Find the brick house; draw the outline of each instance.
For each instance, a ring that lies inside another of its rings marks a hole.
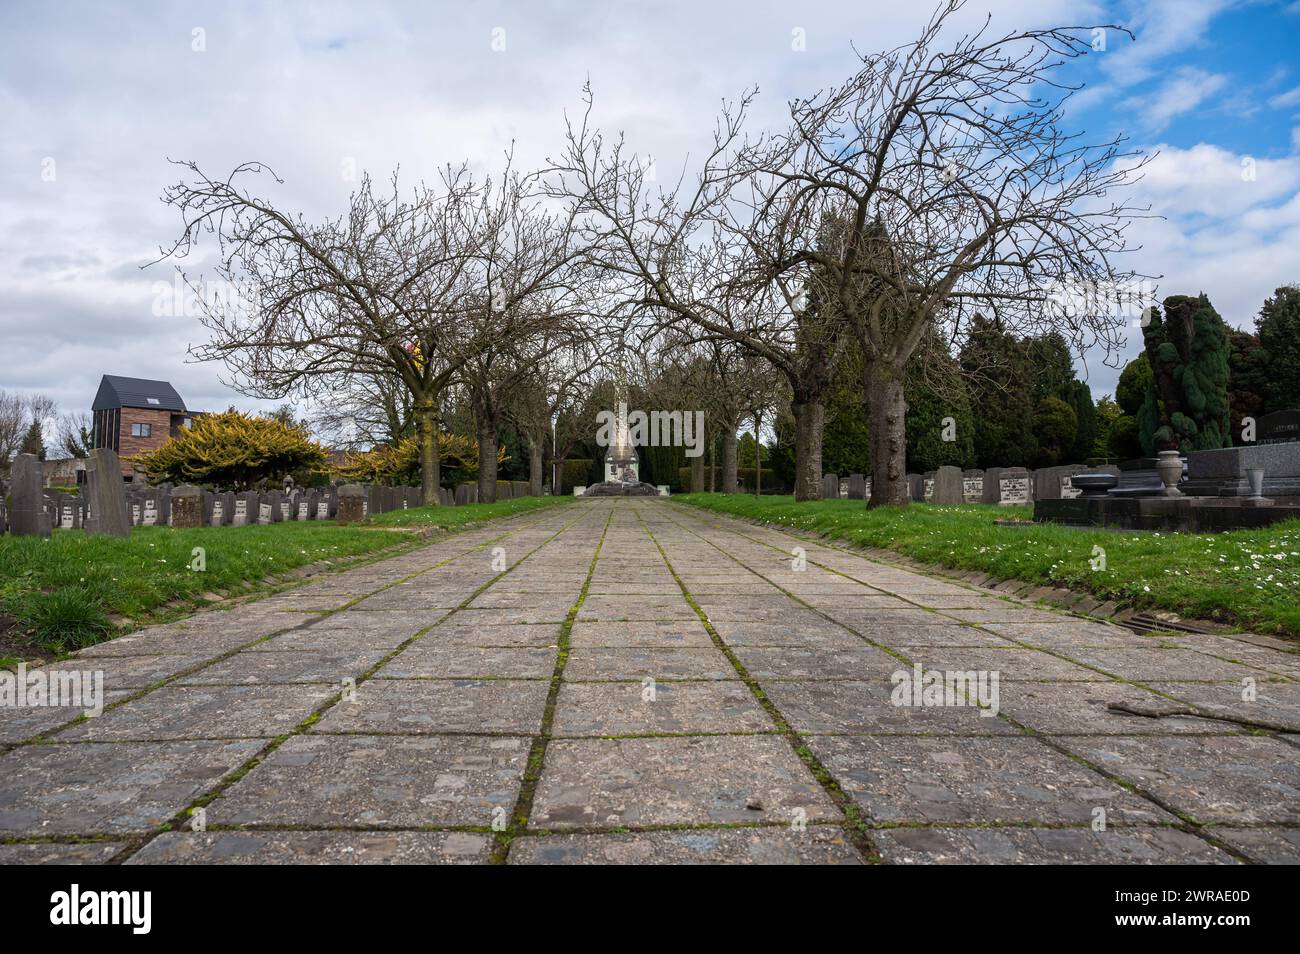
[[[111,447],[122,459],[122,472],[126,480],[133,480],[135,470],[128,457],[155,450],[189,424],[194,415],[187,410],[180,396],[169,382],[104,375],[92,405],[93,447]]]

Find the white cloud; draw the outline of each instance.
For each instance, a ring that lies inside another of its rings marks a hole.
[[[1137,110],[1146,133],[1157,134],[1163,131],[1172,120],[1194,110],[1227,84],[1227,77],[1192,67],[1183,67],[1154,92],[1125,100],[1124,107]]]

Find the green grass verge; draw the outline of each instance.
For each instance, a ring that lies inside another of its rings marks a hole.
[[[0,656],[12,659],[14,651],[64,652],[97,642],[114,634],[113,615],[139,621],[174,614],[175,604],[199,606],[208,592],[244,593],[259,589],[259,581],[317,561],[351,561],[371,555],[415,546],[414,535],[361,526],[339,526],[332,522],[296,521],[263,526],[183,529],[136,527],[129,538],[90,537],[79,530],[57,530],[50,539],[0,536],[0,616],[13,621]],[[538,509],[538,500],[560,502],[567,498],[523,498],[495,504],[445,508],[419,508],[379,515],[372,523],[377,526],[458,529],[472,522]],[[203,548],[204,570],[191,569],[195,548]]]
[[[392,511],[375,516],[370,522],[377,526],[443,529],[458,529],[470,523],[528,512],[554,506],[574,503],[575,497],[550,496],[513,498],[490,504],[475,504],[457,507],[419,508]]]
[[[995,519],[1032,518],[1032,508],[973,505],[949,507],[926,505],[868,510],[861,501],[833,500],[796,503],[790,496],[756,498],[746,495],[688,494],[672,499],[710,510],[813,532],[860,546],[890,549],[922,561],[959,569],[979,570],[1001,578],[1064,586],[1145,609],[1171,610],[1185,616],[1216,620],[1267,633],[1300,636],[1300,520],[1285,521],[1265,529],[1208,534],[1123,533],[1041,524],[1024,527],[996,526]],[[1105,569],[1093,569],[1094,546],[1104,549]]]

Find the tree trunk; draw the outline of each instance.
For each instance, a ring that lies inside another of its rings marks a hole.
[[[708,444],[708,489],[711,494],[717,491],[717,469],[715,439],[709,439]]]
[[[424,506],[437,506],[441,503],[439,497],[440,477],[440,459],[437,438],[436,410],[432,402],[423,402],[417,406],[420,448],[421,474],[421,496]]]
[[[498,464],[497,432],[494,425],[487,423],[479,426],[478,431],[479,453],[479,470],[477,483],[478,491],[478,503],[496,503]]]
[[[811,401],[791,404],[796,427],[796,466],[795,501],[821,500],[822,458],[822,447],[825,406],[820,402]]]
[[[883,361],[869,362],[864,367],[866,401],[869,420],[872,491],[868,506],[906,505],[911,501],[906,476],[906,402],[904,396],[904,370]]]
[[[722,433],[722,450],[721,454],[722,480],[722,492],[726,494],[733,494],[738,492],[737,435],[735,426],[727,426]]]
[[[760,441],[761,425],[761,417],[756,413],[754,427],[755,451],[755,494],[756,498],[761,497],[762,477],[761,473],[762,469],[762,446]]]
[[[692,493],[700,493],[704,492],[705,486],[705,459],[703,453],[690,459],[690,480]]]
[[[541,497],[544,479],[544,442],[529,437],[529,455],[530,495]]]

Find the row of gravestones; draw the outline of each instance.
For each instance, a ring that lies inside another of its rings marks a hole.
[[[964,470],[949,465],[927,474],[908,474],[909,497],[912,501],[949,505],[976,503],[1008,505],[1027,504],[1037,499],[1060,499],[1077,497],[1081,492],[1069,482],[1073,475],[1089,469],[1083,465],[1069,465],[1030,470],[1023,468],[990,468],[986,470]],[[823,477],[823,498],[870,499],[872,479],[858,473],[842,479],[832,473]],[[1100,468],[1118,475],[1118,468]]]
[[[132,526],[162,525],[180,527],[257,525],[289,521],[338,519],[341,523],[365,520],[368,515],[422,506],[420,488],[351,484],[335,488],[257,492],[215,492],[188,485],[176,487],[166,484],[149,487],[128,487],[121,478],[119,457],[109,449],[95,449],[86,462],[87,483],[81,495],[45,492],[41,462],[32,454],[19,454],[12,465],[9,487],[0,482],[0,534],[48,536],[53,528],[85,529],[88,533],[127,536]],[[440,487],[440,502],[447,507],[478,502],[476,485],[461,485],[453,491]],[[529,496],[528,482],[498,482],[498,497]],[[7,509],[6,494],[12,502]]]

